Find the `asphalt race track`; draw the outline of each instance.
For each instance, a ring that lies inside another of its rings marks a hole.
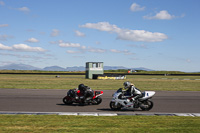
[[[152,110],[148,111],[134,110],[130,110],[112,111],[109,106],[110,101],[112,98],[112,94],[116,91],[112,90],[104,90],[104,94],[102,96],[103,102],[99,105],[89,105],[85,106],[73,105],[67,105],[63,104],[62,99],[66,94],[68,90],[53,90],[21,89],[0,89],[0,111],[7,112],[5,111],[30,112],[87,112],[110,113],[125,113],[129,114],[134,113],[150,113],[154,112],[161,113],[200,113],[200,92],[173,91],[157,91],[155,95],[152,100],[154,102],[154,106]]]

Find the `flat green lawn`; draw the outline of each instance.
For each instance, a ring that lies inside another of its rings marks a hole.
[[[84,83],[84,84],[89,86],[93,89],[104,90],[114,90],[123,87],[123,82],[128,81],[129,81],[135,84],[139,89],[144,90],[152,90],[159,91],[157,90],[178,91],[200,91],[200,76],[150,76],[132,75],[128,75],[126,80],[97,80],[85,79],[85,75],[60,75],[60,78],[55,78],[55,75],[36,75],[16,74],[0,74],[0,88],[9,88],[30,89],[71,89],[77,87],[80,83]]]
[[[200,131],[200,117],[196,117],[166,116],[112,116],[108,117],[102,116],[97,117],[95,116],[69,116],[47,115],[0,115],[0,133],[6,132],[4,133],[13,132],[13,133],[20,132],[76,132],[89,132],[87,133],[96,132],[103,132],[101,133],[110,132],[110,133],[117,132],[124,132],[128,133],[139,132],[150,132],[154,133],[157,132],[176,132],[180,133],[181,132],[196,133]]]

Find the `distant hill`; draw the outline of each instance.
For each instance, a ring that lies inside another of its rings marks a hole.
[[[132,70],[138,70],[151,71],[156,71],[154,70],[142,67],[138,67],[140,68],[132,68]]]
[[[113,70],[124,69],[128,69],[128,68],[121,66],[104,66],[104,70]]]
[[[84,66],[80,66],[68,67],[64,68],[59,66],[49,66],[44,68],[40,68],[29,65],[23,64],[10,64],[8,65],[0,66],[0,70],[36,70],[51,71],[85,71],[85,67]],[[104,70],[114,70],[125,69],[129,70],[127,69],[137,70],[152,71],[153,71],[153,70],[146,68],[142,67],[136,68],[129,68],[121,66],[104,66]]]
[[[41,69],[30,65],[22,64],[8,64],[10,65],[0,66],[0,70],[41,70]]]
[[[66,71],[66,69],[58,66],[49,66],[51,67],[46,67],[41,70],[48,71]]]

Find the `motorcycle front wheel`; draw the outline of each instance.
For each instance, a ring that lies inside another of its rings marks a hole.
[[[98,105],[102,102],[102,98],[100,97],[98,97],[93,100],[93,102],[94,100],[93,105]]]
[[[115,111],[118,110],[122,109],[121,108],[121,105],[118,103],[116,107],[115,102],[112,102],[111,100],[110,104],[110,108]]]
[[[140,103],[140,108],[144,111],[148,111],[152,109],[153,107],[153,102],[149,100],[144,100],[146,101],[142,101],[141,105]]]
[[[67,96],[63,98],[63,103],[67,105],[69,105],[73,103],[73,101],[71,101]]]

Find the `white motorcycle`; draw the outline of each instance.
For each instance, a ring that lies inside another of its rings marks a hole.
[[[153,103],[150,99],[155,95],[155,92],[153,91],[145,91],[142,93],[142,97],[137,99],[135,102],[130,101],[132,100],[126,100],[129,98],[123,95],[123,93],[122,88],[119,88],[113,95],[113,97],[110,103],[110,107],[111,109],[116,111],[116,110],[127,109],[141,108],[144,111],[148,111],[153,108]]]

